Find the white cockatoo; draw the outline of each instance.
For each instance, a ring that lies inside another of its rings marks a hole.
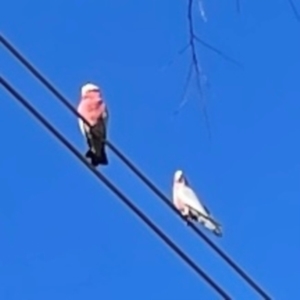
[[[174,175],[173,188],[173,202],[174,206],[178,209],[185,218],[190,219],[196,220],[208,229],[218,236],[222,236],[221,225],[216,222],[212,217],[209,211],[200,201],[194,191],[190,188],[186,178],[181,170],[177,170]]]

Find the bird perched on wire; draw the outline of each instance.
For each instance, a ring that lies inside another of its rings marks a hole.
[[[91,127],[88,126],[83,120],[79,118],[79,126],[82,133],[85,137],[89,148],[85,155],[90,161],[93,166],[104,165],[108,165],[108,161],[105,148],[105,143],[107,132],[108,115],[108,111],[105,102],[104,102],[100,88],[96,85],[91,83],[87,83],[81,87],[81,98],[77,109],[78,113],[86,119]]]
[[[216,222],[212,217],[208,209],[201,203],[199,199],[193,190],[189,186],[187,179],[184,175],[182,170],[177,170],[174,175],[173,182],[173,203],[174,205],[186,219],[193,220],[198,222],[218,236],[222,236],[221,225]]]

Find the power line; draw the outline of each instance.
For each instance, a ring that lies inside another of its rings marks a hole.
[[[74,114],[78,117],[81,118],[86,125],[91,126],[86,119],[80,115],[77,111],[61,93],[25,58],[16,49],[11,43],[0,34],[0,41],[13,56],[22,64],[43,84],[58,98],[60,102],[64,105]],[[271,297],[256,283],[254,281],[249,275],[222,250],[214,243],[192,222],[188,221],[189,225],[197,235],[203,239],[216,253],[220,256],[260,295],[263,299],[267,300],[271,300]],[[109,141],[105,141],[108,147],[126,164],[128,168],[132,170],[136,175],[142,181],[162,200],[178,215],[181,219],[186,221],[178,211],[174,207],[167,197],[140,171],[136,166]]]
[[[231,300],[230,296],[219,286],[191,259],[157,226],[140,210],[112,183],[101,173],[96,169],[92,167],[75,147],[56,129],[30,104],[28,100],[23,97],[1,76],[0,78],[0,82],[18,101],[20,103],[45,127],[71,152],[101,181],[119,198],[120,198],[125,205],[130,209],[149,227],[172,249],[201,277],[220,295],[226,300]]]

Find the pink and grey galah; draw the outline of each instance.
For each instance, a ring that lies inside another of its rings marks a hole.
[[[107,165],[108,161],[105,148],[105,141],[107,134],[108,112],[107,107],[104,101],[100,88],[96,84],[88,83],[83,85],[81,89],[81,98],[77,110],[80,115],[90,124],[88,126],[83,120],[79,118],[78,120],[80,129],[82,133],[85,137],[89,148],[85,155],[91,162],[93,166],[103,165]]]
[[[177,170],[174,175],[173,182],[173,204],[180,212],[185,218],[194,220],[202,224],[206,228],[213,232],[216,236],[222,236],[221,225],[214,220],[211,215],[209,211],[199,199],[194,191],[190,188],[187,180],[184,175],[182,170]]]

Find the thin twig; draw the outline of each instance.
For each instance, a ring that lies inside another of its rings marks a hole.
[[[196,82],[197,86],[201,99],[201,101],[204,117],[208,132],[209,136],[210,139],[211,137],[211,133],[208,116],[205,100],[204,95],[204,90],[202,85],[201,74],[202,72],[200,63],[197,55],[195,41],[196,41],[193,23],[193,0],[189,0],[188,3],[188,13],[187,18],[188,16],[189,32],[189,44],[190,44],[192,60],[193,68],[196,74]]]
[[[237,61],[234,59],[230,57],[226,54],[220,50],[204,41],[205,40],[201,39],[196,35],[194,35],[194,38],[196,41],[204,46],[217,54],[225,60],[232,63],[233,64],[241,68],[243,68],[242,64]]]
[[[183,97],[178,109],[172,115],[177,115],[182,107],[187,103],[186,93],[194,72],[196,76],[196,83],[199,94],[201,98],[201,104],[205,120],[209,135],[209,138],[211,138],[211,134],[207,110],[205,101],[204,90],[205,83],[203,83],[203,79],[204,75],[201,68],[200,61],[198,58],[196,48],[196,42],[218,55],[223,59],[241,68],[242,68],[242,65],[234,59],[230,57],[216,47],[213,46],[202,39],[197,35],[194,28],[193,15],[193,8],[194,0],[188,0],[187,18],[188,18],[189,41],[187,45],[180,50],[177,54],[179,56],[190,50],[191,56],[191,64],[188,70],[188,75],[187,73],[184,89]],[[169,66],[176,60],[173,57],[167,64],[164,68]],[[200,10],[202,17],[205,16],[205,12],[201,10],[202,5]],[[201,6],[202,2],[198,0],[198,4]]]
[[[177,110],[174,111],[173,115],[177,115],[179,112],[187,102],[187,92],[189,84],[190,81],[192,76],[193,70],[193,63],[191,62],[189,67],[188,72],[185,83],[183,91],[182,100],[182,101],[179,106]]]
[[[175,56],[179,56],[183,54],[189,49],[190,45],[191,44],[187,44],[187,45],[182,48],[182,49],[178,51],[176,55],[164,66],[161,69],[162,71],[165,70],[165,69],[173,64],[175,60]]]

